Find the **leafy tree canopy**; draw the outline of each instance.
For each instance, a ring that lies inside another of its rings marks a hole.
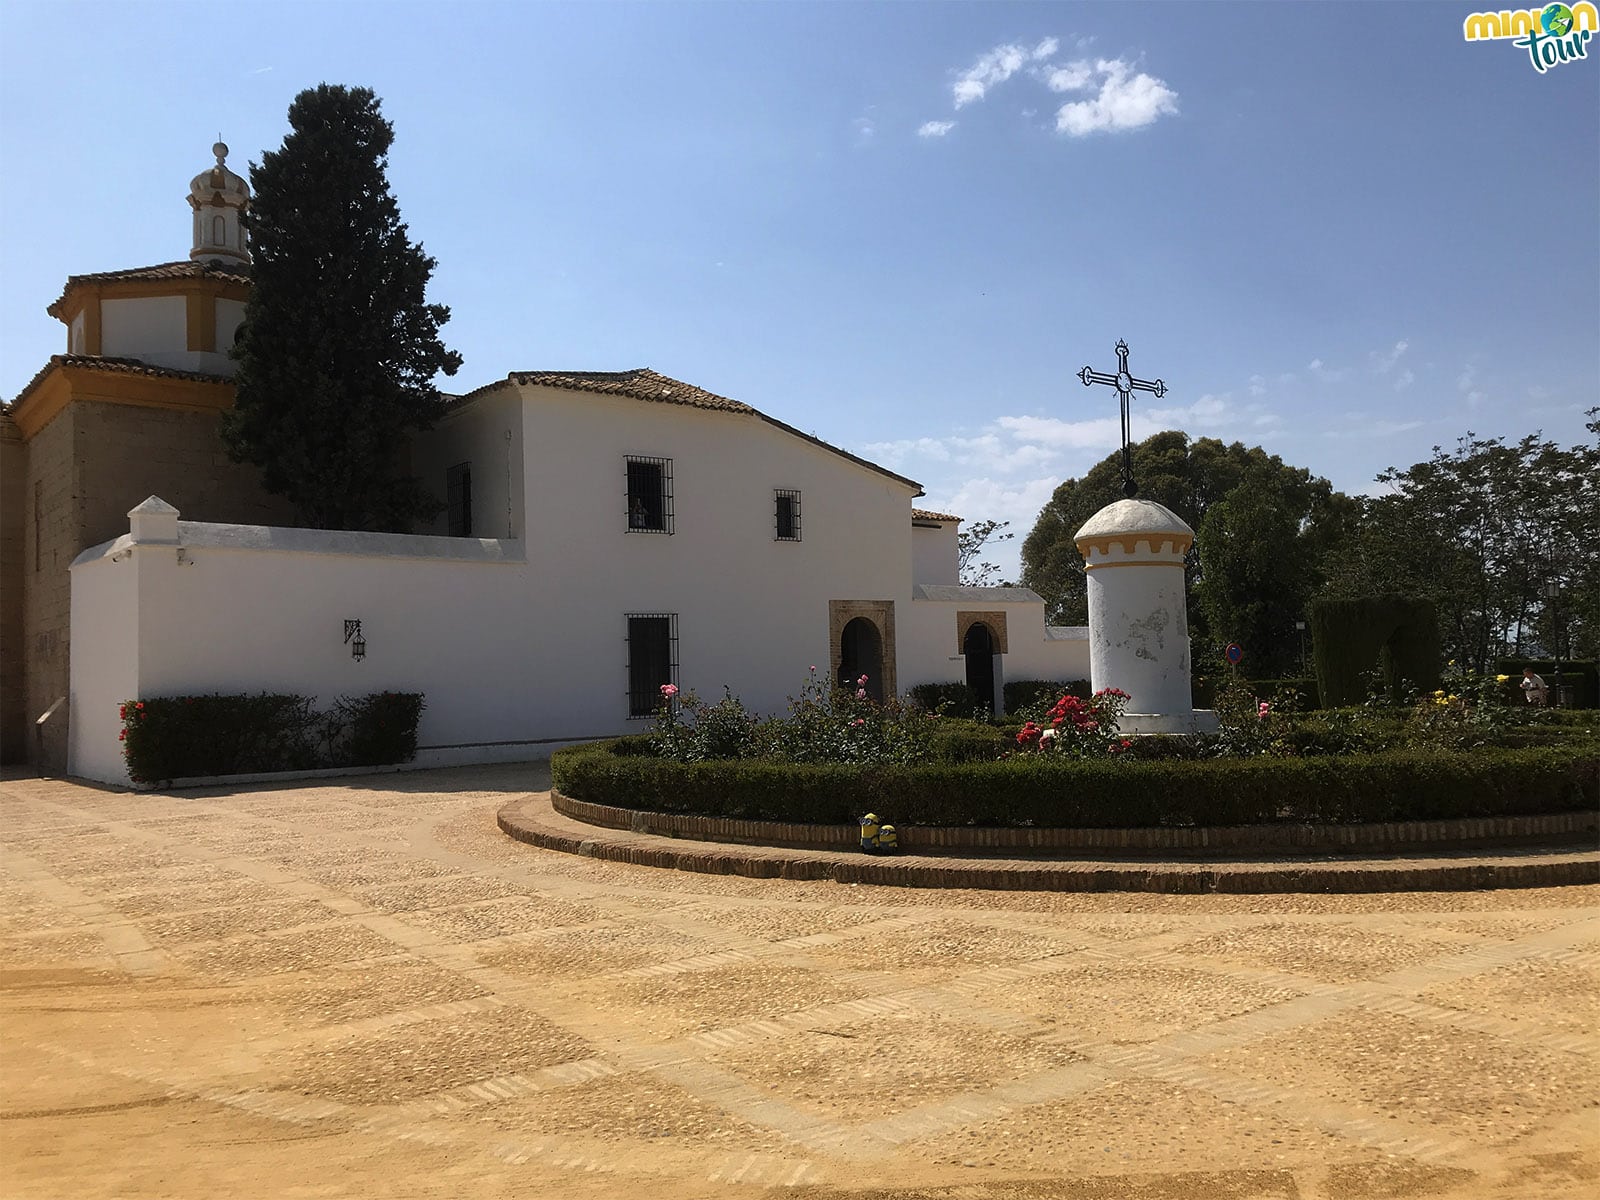
[[[251,170],[254,195],[247,219],[253,261],[251,293],[235,354],[238,363],[236,406],[223,421],[223,438],[232,458],[261,467],[264,488],[290,499],[302,524],[325,528],[406,531],[441,506],[404,468],[410,434],[429,428],[445,408],[434,377],[454,374],[462,359],[439,338],[450,311],[424,297],[436,261],[409,240],[385,174],[394,132],[372,90],[323,84],[298,94],[288,112],[291,132]]]
[[[1329,564],[1328,595],[1338,597],[1399,593],[1431,600],[1436,604],[1445,654],[1461,669],[1486,673],[1498,657],[1519,657],[1534,651],[1550,656],[1593,658],[1600,648],[1600,410],[1590,410],[1592,443],[1565,448],[1534,433],[1513,443],[1468,433],[1449,451],[1436,446],[1430,459],[1405,469],[1390,468],[1378,476],[1393,492],[1366,501],[1347,551]],[[1553,600],[1546,592],[1552,582],[1561,590]]]
[[[1292,623],[1303,610],[1320,577],[1306,565],[1319,563],[1358,509],[1355,502],[1333,490],[1329,482],[1257,448],[1167,430],[1144,440],[1131,448],[1140,497],[1163,504],[1200,532],[1212,508],[1231,498],[1233,504],[1213,524],[1212,539],[1218,546],[1218,564],[1210,586],[1218,601],[1208,608],[1193,592],[1213,566],[1203,536],[1192,551],[1186,570],[1191,588],[1190,632],[1199,639],[1241,640],[1251,654],[1251,665],[1261,674],[1272,660],[1281,671],[1299,662]],[[1120,451],[1103,458],[1081,479],[1069,479],[1058,487],[1022,546],[1023,582],[1046,598],[1051,621],[1078,625],[1087,622],[1087,597],[1081,557],[1072,538],[1097,510],[1122,498]],[[1244,601],[1268,573],[1277,592],[1270,609],[1248,614]],[[1294,550],[1281,570],[1269,551],[1253,552],[1255,539]],[[1221,625],[1207,627],[1214,614]]]

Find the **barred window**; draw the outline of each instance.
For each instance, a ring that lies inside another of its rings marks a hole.
[[[797,490],[776,489],[775,494],[775,516],[776,540],[801,541],[801,493]]]
[[[676,684],[678,667],[677,656],[677,615],[665,613],[627,613],[628,713],[630,719],[645,718],[653,715],[663,699],[661,689],[664,684]]]
[[[469,462],[463,462],[448,468],[446,481],[447,503],[447,531],[450,536],[472,537],[472,493],[471,466]]]
[[[674,532],[672,495],[672,463],[671,459],[631,457],[625,459],[627,528],[629,532],[653,532],[670,534]]]

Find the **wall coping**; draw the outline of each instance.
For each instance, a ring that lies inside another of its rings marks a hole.
[[[525,565],[525,542],[512,539],[475,539],[443,536],[311,529],[185,521],[177,521],[177,545],[187,549],[300,554],[492,564]],[[112,557],[139,544],[130,533],[82,551],[73,561],[72,568]]]

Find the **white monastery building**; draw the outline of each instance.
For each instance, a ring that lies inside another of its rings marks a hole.
[[[126,783],[117,706],[131,697],[271,690],[331,698],[385,690],[425,692],[418,765],[535,758],[562,744],[643,729],[668,681],[714,699],[726,685],[755,712],[780,713],[814,669],[886,697],[920,683],[964,681],[998,709],[1005,679],[1071,680],[1090,676],[1088,630],[1046,627],[1043,599],[1027,589],[958,584],[957,517],[914,508],[920,485],[738,402],[652,371],[517,371],[454,400],[444,421],[414,441],[411,467],[446,506],[433,527],[403,535],[288,528],[286,508],[222,453],[215,427],[232,397],[227,349],[248,295],[248,252],[238,219],[249,192],[217,146],[217,163],[193,182],[194,243],[189,262],[72,278],[51,311],[68,325],[67,354],[55,356],[0,417],[5,563],[0,648],[6,671],[6,755],[95,780]]]

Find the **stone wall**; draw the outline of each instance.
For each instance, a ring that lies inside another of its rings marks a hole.
[[[26,443],[27,465],[24,482],[22,600],[25,667],[26,720],[30,722],[68,692],[69,670],[70,564],[83,545],[75,484],[76,460],[74,449],[76,413],[71,405]],[[42,741],[34,744],[31,727],[25,733],[24,751],[28,760],[47,773],[63,773],[66,762],[68,713],[62,710],[41,728]]]
[[[72,405],[76,419],[76,445],[82,507],[82,549],[128,532],[128,511],[151,495],[159,495],[192,519],[221,523],[272,525],[292,525],[292,510],[284,500],[261,492],[256,469],[230,462],[219,438],[219,415],[79,400]]]
[[[230,463],[219,439],[218,414],[76,399],[24,446],[26,468],[21,473],[21,642],[23,663],[21,747],[8,729],[4,750],[7,760],[27,759],[49,774],[66,770],[69,711],[60,711],[45,725],[41,757],[32,737],[31,720],[69,691],[70,562],[83,550],[127,532],[127,512],[150,495],[159,495],[202,519],[245,524],[288,524],[291,515],[287,503],[260,491],[256,469]],[[12,596],[6,595],[6,610],[13,609]],[[8,661],[5,678],[14,678]]]
[[[25,759],[26,706],[23,601],[25,552],[23,519],[26,507],[26,451],[19,431],[10,418],[0,413],[0,762],[17,762]]]

